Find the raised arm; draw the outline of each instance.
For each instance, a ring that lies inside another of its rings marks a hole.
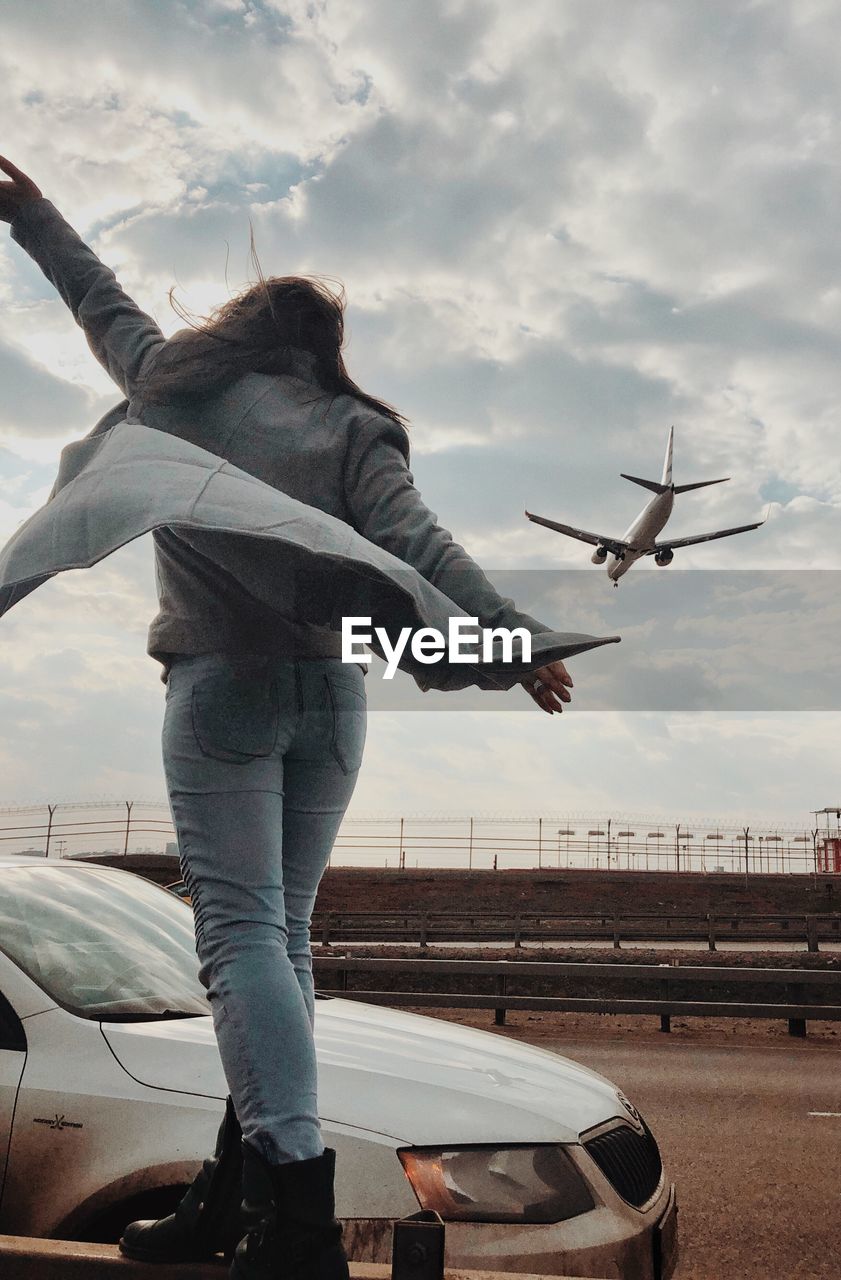
[[[127,397],[131,398],[147,359],[166,341],[159,327],[122,289],[112,271],[101,262],[31,179],[4,157],[0,157],[0,169],[11,177],[12,182],[0,182],[0,219],[11,224],[11,237],[31,256],[60,294],[85,334],[89,348]]]
[[[363,535],[414,567],[418,572],[485,627],[527,628],[533,635],[555,628],[517,609],[512,599],[500,595],[465,549],[453,540],[451,533],[437,523],[437,515],[427,507],[416,487],[409,466],[409,443],[406,431],[397,423],[379,414],[353,427],[345,467],[345,497],[353,525]],[[573,685],[563,663],[555,662],[535,673],[545,686],[536,693],[532,692],[532,676],[522,684],[541,708],[548,711],[561,709],[552,694],[553,690],[562,701],[570,701],[567,686]]]

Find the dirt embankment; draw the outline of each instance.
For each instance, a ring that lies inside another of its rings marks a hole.
[[[711,874],[642,871],[568,870],[480,870],[368,868],[328,868],[320,884],[315,911],[354,912],[416,911],[502,912],[512,917],[518,913],[575,913],[595,915],[639,912],[688,914],[818,914],[841,911],[841,876],[775,875]],[[163,885],[180,879],[179,859],[158,854],[88,855],[84,860],[129,869]]]
[[[530,913],[628,913],[637,912],[695,914],[816,914],[841,911],[841,877],[828,875],[748,875],[724,874],[574,870],[479,870],[368,868],[330,868],[321,880],[316,911],[356,911],[503,912],[513,917],[518,911]]]

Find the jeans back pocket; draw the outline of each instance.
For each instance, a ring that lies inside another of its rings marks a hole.
[[[332,727],[330,751],[344,773],[348,774],[360,768],[363,756],[367,727],[367,700],[362,673],[357,666],[358,680],[349,672],[338,674],[328,670],[324,676],[329,701],[332,712]]]
[[[193,685],[191,699],[192,725],[197,744],[204,755],[226,762],[244,763],[271,755],[276,745],[279,728],[279,704],[277,683],[263,663],[251,669],[222,668],[201,674]]]

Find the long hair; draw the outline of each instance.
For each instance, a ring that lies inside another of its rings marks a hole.
[[[336,293],[323,282],[330,277],[308,276],[265,277],[257,259],[252,232],[251,251],[259,282],[244,289],[198,322],[173,299],[174,289],[169,290],[170,305],[191,327],[181,332],[162,349],[137,391],[152,405],[188,397],[211,396],[247,372],[281,374],[291,369],[290,348],[300,348],[315,354],[314,376],[320,388],[335,395],[346,394],[405,427],[408,421],[393,406],[362,391],[350,377],[343,361],[345,290],[339,280]]]

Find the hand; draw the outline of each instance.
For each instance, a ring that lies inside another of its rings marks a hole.
[[[42,197],[42,193],[35,182],[4,157],[0,155],[0,169],[11,178],[12,182],[0,181],[0,221],[11,222],[25,202]]]
[[[563,711],[562,702],[571,702],[571,695],[567,690],[573,686],[573,682],[563,662],[555,661],[531,672],[521,683],[538,706],[549,714]],[[540,682],[535,689],[535,681]]]

